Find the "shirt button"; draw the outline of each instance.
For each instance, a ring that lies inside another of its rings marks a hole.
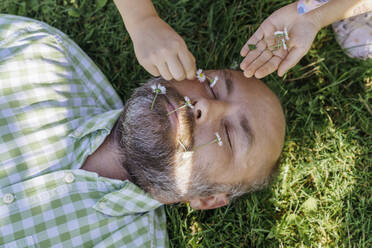
[[[71,183],[75,181],[75,176],[71,173],[66,173],[66,175],[64,177],[64,181],[67,183]]]
[[[8,193],[4,195],[3,198],[3,202],[7,204],[11,204],[15,199],[15,196],[13,194],[9,193]]]
[[[101,209],[105,209],[107,205],[106,204],[105,202],[100,202],[99,205],[100,210]]]

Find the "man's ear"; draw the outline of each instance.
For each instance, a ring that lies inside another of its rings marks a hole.
[[[227,195],[225,194],[219,193],[221,194],[215,194],[211,196],[205,197],[195,198],[190,200],[189,202],[191,207],[195,209],[202,210],[213,209],[227,205],[229,202]]]

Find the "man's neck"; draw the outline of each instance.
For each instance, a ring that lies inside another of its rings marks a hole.
[[[100,176],[115,179],[124,180],[128,179],[128,173],[122,165],[121,160],[122,162],[122,155],[120,154],[119,147],[115,138],[115,128],[114,128],[97,150],[92,154],[88,156],[81,169],[93,172],[95,172]]]

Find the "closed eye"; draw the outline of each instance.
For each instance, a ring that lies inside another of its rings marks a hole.
[[[207,92],[209,92],[210,96],[214,98],[215,99],[217,99],[217,97],[213,89],[211,89],[213,88],[209,86],[209,82],[207,81],[203,83],[205,88],[206,88]]]
[[[212,90],[212,86],[211,88],[208,84],[207,87],[215,99],[217,99],[217,97],[213,89]]]

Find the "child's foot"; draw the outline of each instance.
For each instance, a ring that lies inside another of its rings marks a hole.
[[[372,12],[367,13],[363,14],[357,16],[340,21],[332,24],[336,37],[337,41],[350,57],[364,59],[372,58]]]

